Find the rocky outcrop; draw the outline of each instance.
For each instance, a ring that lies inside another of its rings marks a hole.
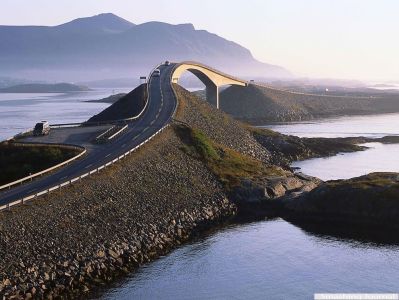
[[[282,205],[282,199],[295,198],[301,195],[309,192],[321,184],[320,180],[314,177],[307,176],[301,173],[293,174],[288,173],[284,176],[275,177],[271,176],[258,179],[256,183],[252,180],[246,179],[241,180],[240,184],[235,187],[229,194],[229,198],[237,205],[239,213],[239,217],[246,219],[261,219],[265,217],[276,217],[280,216],[283,208]]]
[[[294,136],[284,135],[268,129],[254,128],[250,128],[254,136],[257,141],[270,152],[271,156],[270,161],[279,165],[285,165],[297,160],[301,160],[318,157],[325,157],[335,155],[339,153],[361,151],[367,149],[367,147],[358,145],[358,143],[364,143],[372,141],[384,141],[384,139],[352,138],[301,138]],[[399,139],[391,138],[385,140],[392,142],[397,141]]]
[[[331,224],[351,224],[372,227],[386,227],[398,229],[399,225],[398,217],[399,213],[399,173],[371,173],[371,174],[347,180],[327,181],[308,193],[304,193],[295,197],[289,197],[282,200],[284,210],[283,215],[288,219],[292,219],[304,223],[315,222]]]

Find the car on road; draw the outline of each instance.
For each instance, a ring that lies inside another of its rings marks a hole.
[[[50,132],[50,126],[48,122],[46,121],[42,121],[38,123],[36,123],[36,124],[33,131],[33,135],[36,136],[48,135]]]
[[[159,77],[160,75],[160,70],[159,69],[155,69],[153,72],[153,76],[155,77]]]
[[[165,61],[164,65],[167,66],[169,66],[170,65],[170,61],[166,60],[168,61]]]

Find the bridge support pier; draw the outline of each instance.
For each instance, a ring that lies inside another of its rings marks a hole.
[[[213,105],[216,106],[217,109],[219,109],[219,90],[218,86],[212,83],[208,83],[206,86],[206,96],[207,102],[208,102]]]

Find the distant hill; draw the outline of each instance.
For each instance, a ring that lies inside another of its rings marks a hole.
[[[0,89],[0,93],[61,93],[70,92],[87,91],[91,90],[88,87],[66,83],[60,83],[56,84],[22,84]]]
[[[237,118],[257,125],[261,125],[272,122],[282,122],[308,120],[318,118],[322,118],[349,115],[361,115],[399,112],[399,94],[383,94],[376,96],[361,97],[351,96],[340,96],[318,95],[292,92],[251,84],[247,87],[231,86],[220,93],[220,108],[224,111],[232,115]]]
[[[27,78],[40,78],[44,80],[62,80],[85,81],[109,78],[131,78],[146,74],[158,63],[167,59],[172,61],[193,60],[208,64],[227,72],[238,75],[245,75],[278,78],[292,76],[288,71],[280,67],[260,62],[253,57],[249,50],[236,43],[204,30],[196,30],[192,24],[183,24],[175,25],[159,22],[150,22],[138,25],[129,22],[113,14],[101,14],[93,17],[82,18],[57,26],[0,26],[0,39],[1,43],[0,52],[0,76],[23,76]]]

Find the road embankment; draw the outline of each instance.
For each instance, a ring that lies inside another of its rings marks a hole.
[[[240,214],[257,218],[269,214],[276,213],[276,203],[286,195],[299,195],[307,193],[321,184],[320,180],[292,172],[278,156],[260,143],[252,130],[178,86],[174,86],[179,100],[179,105],[173,125],[130,156],[99,173],[94,174],[58,192],[36,200],[30,204],[14,208],[10,211],[0,212],[0,294],[8,298],[12,296],[43,298],[55,298],[60,295],[84,298],[99,286],[103,286],[119,277],[168,252],[194,235]]]

